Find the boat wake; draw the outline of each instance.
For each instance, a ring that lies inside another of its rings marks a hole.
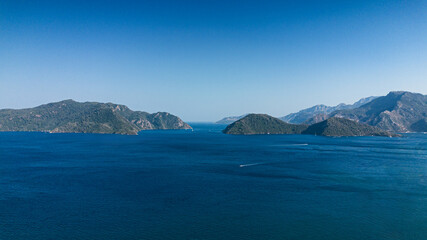
[[[239,165],[240,168],[245,167],[254,166],[263,164],[261,163],[253,163],[251,164],[243,164]]]

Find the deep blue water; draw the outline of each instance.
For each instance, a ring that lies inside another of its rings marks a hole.
[[[194,131],[147,131],[138,136],[83,134],[0,133],[0,240],[79,239],[185,239],[192,240],[215,239],[340,239],[406,239],[427,239],[427,134],[410,134],[402,138],[363,137],[335,138],[296,135],[232,136],[221,134],[222,125],[194,124]]]

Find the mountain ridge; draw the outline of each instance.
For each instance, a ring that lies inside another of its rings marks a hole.
[[[347,104],[341,103],[335,106],[329,106],[322,104],[316,105],[312,107],[301,110],[295,113],[292,113],[280,118],[282,120],[289,123],[299,124],[304,123],[308,120],[316,117],[320,119],[326,120],[322,117],[333,112],[337,110],[352,109],[359,107],[365,104],[370,102],[379,97],[373,96],[369,97],[363,98],[352,104]]]
[[[295,113],[291,113],[283,117],[278,118],[288,123],[297,124],[301,124],[312,118],[317,118],[322,121],[326,119],[327,114],[331,113],[336,110],[357,108],[358,107],[369,102],[378,97],[374,96],[370,96],[372,97],[368,97],[360,99],[353,104],[349,104],[341,103],[335,106],[329,106],[322,104],[315,105],[309,108],[303,109]],[[245,114],[238,116],[233,116],[225,117],[214,123],[219,124],[230,124],[248,115],[249,114]]]
[[[326,118],[335,117],[345,118],[377,127],[384,130],[396,132],[427,132],[427,127],[425,123],[427,118],[427,96],[419,93],[415,93],[404,91],[393,91],[385,96],[379,97],[368,103],[354,109],[342,110],[335,111],[327,115]],[[319,121],[316,119],[311,119],[305,123],[311,124]]]

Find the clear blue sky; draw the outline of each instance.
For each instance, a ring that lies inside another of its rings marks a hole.
[[[65,99],[122,103],[135,110],[144,110],[149,112],[168,111],[188,121],[214,121],[226,116],[255,112],[280,116],[320,103],[331,105],[354,102],[362,97],[387,94],[390,90],[406,90],[427,94],[427,1],[279,1],[160,1],[38,1],[0,0],[0,108],[22,108]]]

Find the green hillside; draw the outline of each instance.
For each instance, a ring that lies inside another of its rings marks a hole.
[[[277,118],[275,118],[265,114],[250,114],[245,117],[229,125],[223,132],[227,134],[241,134],[245,135],[256,134],[299,134],[308,127],[305,125],[301,125],[289,124]]]

